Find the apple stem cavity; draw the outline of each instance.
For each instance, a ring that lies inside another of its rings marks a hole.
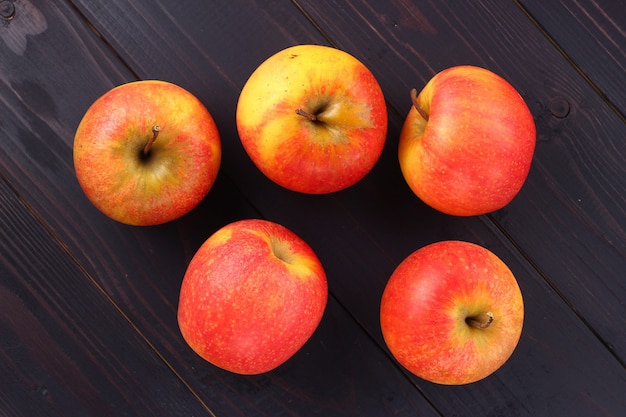
[[[299,115],[304,117],[311,121],[317,121],[319,120],[317,116],[302,109],[298,108],[295,112]]]
[[[148,140],[143,149],[143,156],[147,156],[151,149],[159,134],[160,130],[160,125],[153,125],[152,130],[153,136]]]
[[[414,88],[410,91],[411,99],[413,105],[420,115],[424,120],[428,121],[429,117],[427,113],[424,110],[419,104],[417,98],[418,98],[418,94],[416,89]]]
[[[294,258],[294,256],[289,248],[288,244],[279,239],[274,237],[270,237],[270,246],[271,250],[275,257],[284,262],[288,264],[291,264]]]
[[[493,313],[489,312],[485,312],[475,316],[467,317],[466,320],[467,324],[477,329],[485,329],[489,327],[492,323],[494,319]]]

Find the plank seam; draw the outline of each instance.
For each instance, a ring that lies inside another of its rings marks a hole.
[[[552,45],[557,51],[583,79],[612,111],[619,117],[622,122],[626,123],[626,116],[590,77],[563,48],[550,33],[528,9],[522,4],[520,0],[513,0],[516,5],[540,32]]]
[[[165,357],[131,319],[129,315],[119,306],[111,296],[72,252],[66,244],[61,239],[54,230],[39,213],[21,194],[3,173],[0,172],[0,180],[6,183],[8,187],[27,211],[43,228],[50,237],[87,278],[91,283],[104,297],[122,317],[157,356],[183,384],[197,400],[208,413],[212,417],[218,417],[202,399],[200,396]]]
[[[140,80],[141,78],[138,74],[132,67],[117,51],[113,46],[106,38],[91,22],[88,18],[75,4],[73,0],[68,0],[67,2],[74,12],[95,35],[103,44],[110,53],[114,55],[114,57],[122,63],[123,67],[127,69],[133,76],[136,80]]]
[[[523,258],[528,264],[543,280],[550,288],[565,304],[581,322],[598,340],[606,349],[615,360],[626,370],[626,362],[618,356],[617,352],[612,348],[611,344],[604,339],[599,332],[595,330],[591,323],[583,316],[569,299],[549,277],[524,249],[520,246],[499,222],[494,218],[492,214],[488,214],[484,216],[505,238]]]

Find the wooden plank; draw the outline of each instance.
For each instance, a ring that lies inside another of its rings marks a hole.
[[[192,213],[173,223],[151,228],[133,228],[116,223],[106,218],[87,202],[74,177],[71,156],[73,130],[91,101],[115,84],[130,80],[134,77],[64,2],[39,5],[48,26],[41,36],[30,37],[22,56],[3,49],[0,112],[4,116],[0,130],[3,146],[0,150],[0,171],[59,240],[128,317],[135,328],[119,330],[121,337],[137,338],[132,329],[139,330],[159,354],[217,415],[240,416],[261,415],[300,415],[311,413],[326,415],[359,415],[365,409],[378,415],[437,415],[433,407],[339,304],[331,297],[324,322],[312,340],[287,365],[268,375],[245,377],[219,370],[200,359],[182,340],[176,322],[176,309],[179,287],[188,261],[207,236],[230,220],[260,216],[225,173],[220,175],[208,198]],[[157,390],[160,383],[166,387],[168,383],[148,369],[136,368],[137,378]],[[266,30],[265,39],[283,39],[282,29],[257,23],[258,14],[250,13],[250,24]],[[198,76],[210,69],[210,82],[217,86],[225,83],[214,74],[220,68],[205,66]],[[60,289],[49,302],[60,304],[73,293]],[[187,85],[193,93],[202,89],[203,81],[187,77]],[[194,415],[182,408],[161,415]],[[183,70],[193,67],[192,60],[181,58]],[[228,6],[232,21],[239,13],[236,6]],[[166,26],[170,18],[164,15],[154,24]],[[163,57],[155,54],[155,69],[164,64]],[[135,17],[127,4],[121,16]],[[15,369],[26,365],[17,359],[12,359],[16,365],[5,365]],[[232,142],[233,131],[225,130],[224,140]],[[166,68],[178,68],[177,62],[168,60]],[[80,384],[73,376],[68,376],[68,384]],[[81,323],[86,329],[73,332],[90,332],[89,323]],[[63,349],[62,340],[57,340],[54,349]],[[97,334],[114,345],[117,340]],[[196,16],[197,6],[186,11]],[[8,403],[13,409],[19,406],[17,401]],[[55,266],[41,266],[42,273]],[[35,308],[30,301],[25,301],[26,308]],[[2,328],[3,334],[9,334],[14,330]],[[128,409],[110,414],[132,413]],[[165,48],[166,56],[173,51]]]
[[[4,416],[101,416],[124,415],[145,416],[181,415],[210,415],[210,411],[196,398],[120,312],[33,215],[4,180],[0,178],[0,376],[0,414]]]
[[[565,53],[573,62],[600,91],[622,116],[626,118],[626,46],[626,8],[622,2],[605,0],[587,1],[552,1],[520,0],[519,3],[546,33]]]
[[[300,4],[316,24],[340,47],[354,54],[374,70],[393,109],[403,117],[410,105],[408,91],[414,87],[421,88],[436,71],[459,64],[472,64],[486,67],[505,77],[518,89],[529,105],[537,123],[538,145],[528,180],[518,197],[507,207],[488,217],[518,244],[548,281],[583,317],[622,363],[626,363],[626,342],[622,329],[626,328],[626,289],[622,284],[625,269],[626,215],[626,147],[622,146],[626,133],[626,124],[570,65],[516,5],[511,2],[485,1],[479,3],[447,2],[407,2],[375,3],[357,0],[344,7],[342,2],[301,0]],[[389,138],[392,147],[397,144],[397,133],[390,133]]]
[[[422,244],[435,239],[462,238],[479,242],[497,250],[519,275],[527,299],[529,322],[518,355],[493,378],[471,386],[454,388],[435,386],[413,379],[444,415],[492,414],[535,415],[562,408],[572,415],[593,415],[605,410],[618,411],[623,409],[624,371],[620,364],[522,256],[490,220],[483,218],[459,219],[441,215],[423,206],[409,193],[398,172],[393,138],[375,170],[361,183],[345,192],[327,196],[308,196],[288,192],[270,183],[256,171],[237,142],[233,116],[239,89],[255,66],[286,43],[323,42],[321,37],[306,33],[293,40],[291,33],[268,40],[266,25],[256,22],[245,35],[237,30],[205,34],[200,28],[220,27],[220,21],[209,12],[198,17],[197,9],[171,7],[166,14],[169,20],[161,22],[161,28],[167,27],[167,42],[175,44],[178,50],[188,50],[194,67],[203,68],[203,74],[198,74],[178,66],[162,67],[154,56],[177,53],[164,47],[158,33],[129,30],[125,20],[139,22],[140,27],[147,27],[149,9],[137,5],[133,13],[120,15],[108,10],[123,9],[121,1],[104,12],[83,2],[78,5],[140,77],[159,76],[186,85],[207,85],[215,88],[199,88],[198,93],[210,109],[217,109],[216,116],[226,138],[223,170],[264,216],[287,225],[311,242],[328,268],[331,291],[380,344],[377,316],[377,307],[384,283],[398,260]],[[392,52],[404,44],[389,34],[391,45],[378,42],[382,12],[372,12],[367,4],[317,4],[305,7],[312,16],[317,9],[316,22],[330,38],[367,61],[384,83],[384,90],[399,91],[392,101],[399,103],[413,81],[404,81],[404,87],[394,87],[393,79],[400,80],[393,64],[411,62]],[[430,45],[427,56],[442,67],[451,52],[458,51],[477,62],[480,51],[489,52],[490,45],[486,41],[473,49],[458,41],[458,34],[451,29],[450,19],[457,21],[471,20],[472,12],[463,10],[441,17],[435,9],[428,12],[435,16],[436,33],[452,33],[448,37],[456,42],[444,53],[441,43]],[[489,27],[516,27],[516,20],[510,17],[496,25],[490,16],[478,22]],[[398,137],[401,116],[393,113],[389,138]],[[232,38],[231,48],[220,48],[221,38]],[[396,17],[410,16],[406,9],[398,7]],[[277,14],[270,21],[289,21],[288,17]],[[514,40],[513,33],[505,31],[509,36],[506,45]],[[368,11],[370,19],[363,19],[363,10]],[[532,26],[524,19],[523,29]],[[255,15],[265,16],[262,11],[254,10]],[[513,71],[502,61],[506,72]],[[210,83],[223,83],[224,88]],[[575,343],[576,349],[567,348]]]

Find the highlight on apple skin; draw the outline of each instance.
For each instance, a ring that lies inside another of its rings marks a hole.
[[[386,139],[388,120],[386,104],[382,91],[375,77],[365,65],[351,55],[338,49],[317,45],[296,45],[280,51],[266,59],[251,75],[241,91],[237,106],[236,119],[238,132],[244,149],[260,171],[274,182],[289,190],[311,194],[322,194],[340,191],[357,183],[374,167],[382,152]]]
[[[281,365],[294,355],[313,334],[321,320],[327,303],[328,293],[326,274],[320,261],[307,243],[286,227],[270,221],[257,219],[245,219],[228,224],[217,231],[200,247],[188,266],[181,286],[177,316],[181,334],[190,347],[201,357],[216,366],[234,373],[248,375],[265,373]]]
[[[518,91],[502,77],[484,68],[465,65],[448,68],[438,73],[430,80],[418,95],[416,90],[412,91],[413,106],[409,110],[400,134],[398,153],[401,171],[411,190],[424,202],[435,209],[447,214],[459,216],[471,216],[484,214],[498,210],[510,203],[522,187],[529,173],[536,143],[536,129],[532,114]]]
[[[483,379],[497,371],[512,355],[520,340],[524,318],[524,308],[522,294],[514,275],[505,263],[492,252],[481,246],[468,242],[451,240],[432,243],[413,252],[398,265],[387,283],[382,296],[380,310],[380,321],[384,340],[392,354],[402,366],[419,377],[434,383],[449,385],[469,384]]]

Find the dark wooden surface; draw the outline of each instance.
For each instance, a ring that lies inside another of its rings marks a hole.
[[[57,0],[9,0],[0,2],[0,416],[626,416],[626,11],[621,1],[381,1],[283,0],[270,2],[181,0],[177,2]],[[185,268],[197,248],[214,231],[233,220],[258,216],[289,226],[312,246],[326,267],[331,295],[321,326],[302,350],[280,368],[260,376],[239,376],[217,369],[194,354],[181,338],[176,321],[178,293]],[[302,43],[331,44],[360,58],[378,78],[389,104],[389,134],[382,158],[365,180],[342,192],[320,197],[285,191],[262,176],[243,151],[236,132],[234,115],[239,92],[256,65],[281,48]],[[205,200],[191,213],[175,222],[151,228],[126,227],[106,218],[89,203],[78,186],[72,166],[72,144],[75,128],[88,106],[105,91],[126,81],[159,78],[182,85],[200,98],[214,116],[222,136],[224,152],[219,179]],[[407,373],[394,362],[384,345],[377,316],[384,284],[397,264],[416,248],[443,239],[462,239],[485,245],[503,259],[516,275],[525,298],[526,320],[520,344],[511,359],[495,375],[474,384],[457,387],[433,385]],[[397,137],[410,104],[408,89],[419,88],[437,71],[458,64],[483,65],[508,79],[526,99],[537,123],[538,143],[529,179],[515,201],[495,214],[468,218],[448,217],[425,206],[410,191],[401,176],[397,160]],[[1,17],[14,6],[13,19]]]

